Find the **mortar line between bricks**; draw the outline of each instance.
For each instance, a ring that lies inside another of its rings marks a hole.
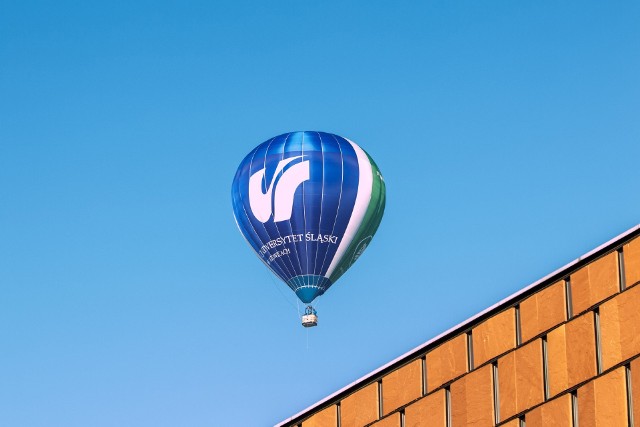
[[[508,423],[513,420],[519,418],[540,406],[557,399],[565,395],[572,393],[586,384],[591,381],[604,376],[621,367],[624,367],[631,364],[635,359],[640,359],[640,353],[630,358],[623,361],[604,371],[600,374],[589,378],[551,397],[546,401],[541,402],[504,420],[495,426],[498,427]]]

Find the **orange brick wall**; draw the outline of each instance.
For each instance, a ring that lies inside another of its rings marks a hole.
[[[357,427],[365,425],[378,419],[379,415],[378,388],[378,383],[372,383],[359,390],[342,400],[341,405],[341,427]]]
[[[603,357],[603,367],[606,369],[634,356],[640,352],[640,286],[635,286],[603,304],[600,309],[600,317]]]
[[[625,426],[627,423],[628,413],[625,368],[621,367],[607,374],[590,381],[577,390],[578,402],[578,422],[581,427],[592,427]]]
[[[614,251],[586,266],[571,275],[571,286],[573,309],[574,313],[580,313],[596,304],[615,293],[619,291],[618,272],[618,253]]]
[[[542,402],[544,398],[544,386],[543,351],[542,340],[538,339],[507,354],[499,359],[498,365],[499,405],[499,414],[501,419],[506,419]]]
[[[625,269],[625,278],[626,286],[629,287],[634,285],[640,282],[640,239],[636,238],[623,246],[624,261]]]
[[[426,425],[434,427],[446,427],[447,420],[446,401],[446,390],[441,389],[406,407],[405,414],[405,427],[417,427]]]
[[[329,407],[316,413],[302,423],[302,427],[337,427],[337,405],[333,405]]]
[[[516,343],[516,332],[515,309],[511,308],[496,315],[481,323],[472,330],[473,342],[473,364],[479,366],[491,359],[515,347]]]
[[[348,394],[313,411],[303,421],[291,426],[396,427],[521,426],[627,426],[632,418],[640,426],[640,286],[634,286],[640,282],[640,236],[610,248],[608,252],[595,255],[592,261],[564,271],[563,275],[518,299],[511,300],[492,314],[472,323],[395,368],[369,380]]]
[[[422,360],[414,360],[414,361],[394,371],[383,377],[382,381],[383,393],[383,413],[386,414],[422,396]]]
[[[571,395],[565,394],[555,399],[547,402],[542,405],[535,408],[528,412],[525,419],[527,427],[538,427],[561,426],[567,427],[572,426],[572,402]]]
[[[520,305],[520,312],[522,340],[526,341],[546,331],[563,322],[567,319],[566,299],[565,290],[565,281],[560,281],[534,294],[530,297],[524,300]]]
[[[467,334],[461,334],[437,347],[426,354],[427,376],[427,385],[428,391],[432,391],[447,382],[467,372],[468,363],[467,352]]]
[[[474,371],[454,382],[451,386],[451,418],[452,426],[479,425],[491,425],[494,417],[492,369],[492,365],[487,365]]]
[[[588,312],[556,328],[549,333],[547,339],[547,350],[548,360],[547,364],[549,389],[550,395],[554,396],[596,375],[596,353],[594,313]]]

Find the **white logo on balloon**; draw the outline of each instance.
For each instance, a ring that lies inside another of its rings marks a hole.
[[[268,221],[273,213],[274,222],[290,220],[292,213],[295,191],[302,183],[310,178],[309,165],[309,161],[303,161],[290,167],[280,175],[281,172],[292,162],[296,160],[302,159],[303,156],[298,156],[285,159],[280,161],[270,182],[266,189],[265,194],[262,189],[262,184],[265,179],[265,168],[251,175],[249,182],[249,197],[250,207],[254,215],[260,222],[264,223]],[[272,197],[275,186],[275,193]]]

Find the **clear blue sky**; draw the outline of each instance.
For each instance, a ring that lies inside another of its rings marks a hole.
[[[503,1],[357,2],[335,1],[199,1],[37,2],[5,1],[0,8],[0,426],[268,426],[282,420],[640,222],[640,6],[637,2]],[[323,130],[353,139],[372,155],[385,176],[388,208],[375,240],[355,266],[319,302],[320,326],[308,332],[299,325],[293,292],[273,279],[236,230],[230,203],[230,186],[237,165],[254,146],[272,136],[294,130]]]

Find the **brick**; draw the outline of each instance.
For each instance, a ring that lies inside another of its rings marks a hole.
[[[500,354],[516,347],[515,308],[510,308],[488,319],[472,330],[473,340],[473,350],[474,366],[478,366]]]
[[[615,251],[587,265],[570,276],[571,285],[572,301],[573,312],[576,314],[580,313],[619,291],[618,264],[617,253]]]
[[[341,427],[359,427],[372,422],[378,419],[378,385],[376,381],[375,383],[370,384],[350,395],[341,401]]]
[[[572,426],[572,415],[571,394],[565,394],[553,400],[549,401],[542,405],[537,407],[525,415],[526,427],[565,427]]]
[[[532,295],[520,303],[521,336],[523,343],[542,333],[567,320],[566,311],[566,303],[565,286],[564,281],[560,281]]]
[[[427,378],[427,389],[429,392],[437,388],[443,384],[467,372],[468,363],[467,354],[467,334],[461,334],[433,349],[426,356]]]
[[[503,424],[501,424],[501,427],[519,427],[520,425],[519,420],[517,419],[515,419]]]
[[[538,339],[504,356],[498,360],[498,377],[500,408],[500,419],[506,419],[542,402],[544,398],[544,390],[542,356],[542,341]]]
[[[371,423],[371,427],[400,427],[401,425],[400,413],[395,413],[379,421],[372,424]]]
[[[632,397],[632,403],[634,420],[636,420],[636,423],[640,422],[640,359],[636,359],[630,363],[630,369]]]
[[[640,238],[637,238],[623,246],[623,252],[625,276],[625,282],[627,287],[630,287],[640,282]]]
[[[636,286],[623,292],[605,303],[600,308],[600,318],[603,368],[607,369],[640,353],[640,286]]]
[[[330,427],[337,426],[337,407],[335,404],[316,413],[302,423],[302,427]]]
[[[406,407],[405,412],[405,427],[446,427],[446,407],[445,390],[443,389],[429,395]]]
[[[594,314],[590,312],[573,319],[550,332],[547,337],[548,376],[550,395],[553,396],[571,387],[596,375],[596,354],[595,341]]]
[[[492,365],[487,365],[462,377],[451,384],[451,415],[452,427],[467,426],[494,426],[493,390],[492,369]]]
[[[622,367],[587,383],[578,389],[577,393],[578,401],[578,423],[580,427],[596,427],[625,426],[627,421],[626,378],[624,368]]]
[[[390,373],[383,377],[382,382],[383,414],[387,414],[401,406],[405,405],[422,396],[422,361],[418,359]]]

